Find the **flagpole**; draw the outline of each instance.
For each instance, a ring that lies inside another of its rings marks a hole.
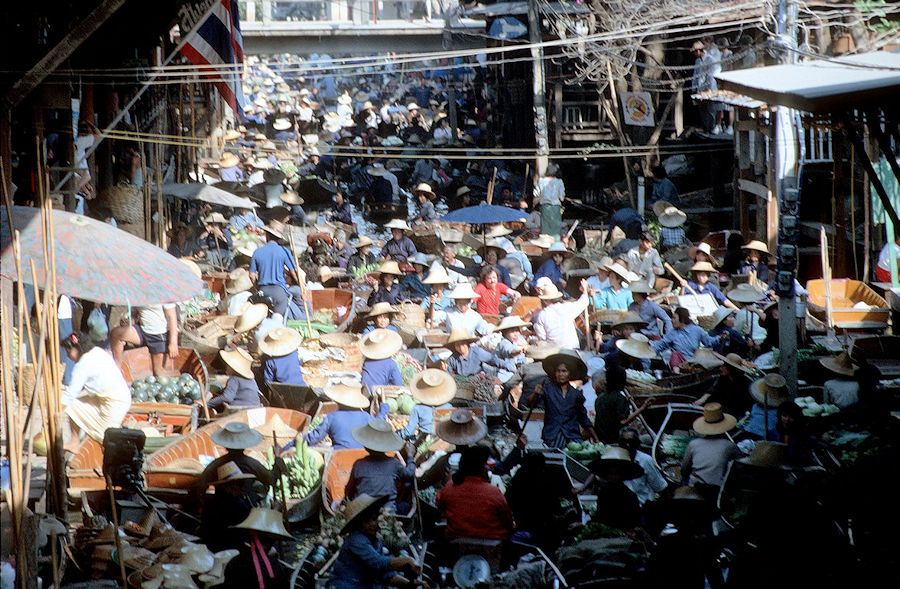
[[[133,107],[163,70],[178,54],[191,37],[210,16],[219,4],[219,0],[214,0],[206,11],[196,22],[188,34],[182,35],[178,44],[164,61],[141,87],[135,95],[118,113],[111,123],[103,129],[98,139],[86,151],[84,156],[85,160],[95,152],[101,142],[112,132],[125,116],[130,108]],[[70,170],[55,187],[52,192],[57,192],[62,189],[75,173]]]

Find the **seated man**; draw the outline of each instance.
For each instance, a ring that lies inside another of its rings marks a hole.
[[[503,540],[509,537],[514,527],[512,512],[503,494],[495,487],[488,482],[487,465],[490,450],[483,446],[471,446],[464,450],[461,457],[458,471],[454,474],[452,483],[445,486],[437,495],[437,508],[447,522],[446,538],[451,540],[464,537]]]

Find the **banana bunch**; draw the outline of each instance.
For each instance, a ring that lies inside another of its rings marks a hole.
[[[288,499],[301,499],[307,497],[321,480],[321,473],[324,462],[322,455],[314,450],[310,449],[302,437],[298,437],[293,456],[284,456],[285,470],[281,476],[281,482]],[[274,463],[274,458],[270,449],[269,454],[270,463]]]

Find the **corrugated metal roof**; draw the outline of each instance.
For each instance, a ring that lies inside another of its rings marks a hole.
[[[900,53],[879,51],[870,53],[792,64],[723,72],[715,77],[722,88],[776,105],[782,105],[810,112],[822,113],[889,102],[893,104],[900,102]]]

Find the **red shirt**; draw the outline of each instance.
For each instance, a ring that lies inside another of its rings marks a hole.
[[[508,286],[500,282],[496,283],[493,289],[490,289],[482,283],[480,281],[473,290],[480,295],[480,299],[476,299],[476,310],[482,314],[499,314],[499,309],[500,297],[511,290]]]
[[[467,476],[461,484],[448,483],[437,495],[437,507],[448,523],[446,535],[449,539],[464,537],[490,539],[506,539],[511,533],[514,526],[512,513],[503,494],[495,487],[481,477]]]

